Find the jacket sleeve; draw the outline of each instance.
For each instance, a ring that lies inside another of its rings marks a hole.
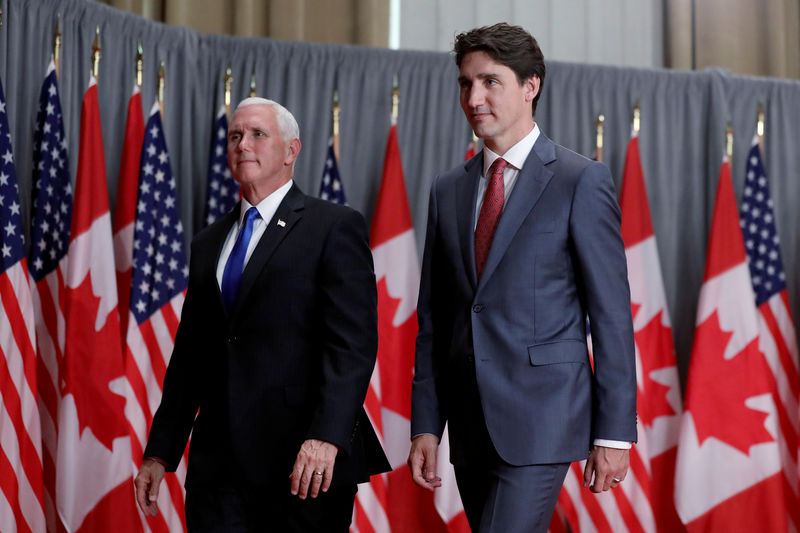
[[[334,223],[327,237],[323,252],[319,280],[321,327],[319,333],[323,338],[322,369],[322,383],[319,402],[314,414],[307,436],[336,444],[345,453],[350,453],[359,417],[376,360],[378,344],[377,325],[377,291],[373,263],[365,221],[357,211],[350,210]]]
[[[636,442],[636,376],[634,342],[625,250],[620,231],[621,213],[615,196],[613,183],[607,167],[599,163],[592,163],[586,167],[576,185],[570,219],[570,231],[579,269],[584,299],[590,320],[594,362],[593,391],[592,438]]]

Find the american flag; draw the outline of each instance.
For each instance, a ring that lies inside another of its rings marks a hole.
[[[159,106],[155,102],[146,125],[142,152],[134,236],[133,269],[130,302],[131,321],[128,328],[125,359],[127,379],[130,384],[126,413],[132,432],[132,453],[139,466],[153,414],[161,399],[161,388],[177,330],[188,281],[188,269],[183,238],[183,230],[176,193],[176,183],[171,171]],[[183,460],[176,474],[167,474],[165,480],[166,486],[160,492],[158,504],[161,514],[148,522],[152,531],[185,531],[183,482],[186,464]]]
[[[227,137],[228,125],[225,107],[221,106],[218,112],[214,128],[214,137],[209,167],[205,221],[207,226],[230,211],[237,203],[239,199],[239,185],[233,178],[228,167],[227,158]]]
[[[788,499],[786,506],[795,530],[800,529],[800,500],[798,496],[798,406],[800,402],[800,379],[798,375],[798,351],[792,315],[790,309],[772,201],[757,136],[756,136],[748,154],[745,184],[741,205],[740,218],[758,316],[759,347],[763,353],[778,386],[779,399],[776,403],[779,415],[781,433],[779,437],[786,451],[782,458],[784,475],[793,490],[784,492]]]
[[[55,509],[56,491],[56,471],[60,371],[64,349],[64,275],[60,264],[68,250],[73,199],[66,142],[55,67],[51,62],[42,86],[34,135],[33,209],[31,227],[31,246],[29,254],[29,271],[33,280],[32,289],[37,337],[39,405],[42,426],[45,503],[48,531],[55,531],[57,516]]]
[[[333,142],[333,138],[330,138],[328,145],[327,153],[319,195],[321,199],[326,200],[343,205],[347,205],[345,194],[338,168]]]
[[[33,307],[26,265],[20,200],[15,170],[4,95],[0,83],[0,531],[24,531],[43,532],[45,528],[41,448],[41,430],[39,413],[37,407],[37,377]]]

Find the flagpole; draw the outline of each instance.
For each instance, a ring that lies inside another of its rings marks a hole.
[[[638,136],[640,129],[640,107],[638,102],[634,103],[633,116],[633,127],[632,125],[634,135]]]
[[[93,44],[91,60],[92,64],[92,73],[93,77],[97,80],[99,79],[99,63],[101,56],[100,38],[99,25],[96,28],[95,36]]]
[[[340,117],[340,108],[338,91],[335,89],[333,96],[332,119],[332,135],[334,152],[337,162],[340,158],[339,143]]]
[[[399,87],[398,78],[396,74],[393,79],[392,100],[392,125],[397,123],[399,107]]]
[[[733,147],[733,133],[732,126],[730,121],[728,121],[726,131],[726,154],[730,169],[731,169],[731,175],[733,175],[732,163]]]
[[[164,113],[165,86],[165,64],[163,60],[160,63],[158,75],[157,96],[161,115],[163,121]]]
[[[137,44],[136,67],[136,83],[137,87],[141,90],[143,83],[143,51],[142,46],[140,40]]]
[[[231,66],[227,66],[224,78],[224,102],[226,118],[230,116],[231,98],[231,88],[233,79],[232,74]]]
[[[757,122],[757,132],[759,148],[762,153],[763,158],[763,140],[765,128],[765,113],[764,108],[762,103],[759,103],[758,107]]]
[[[257,97],[256,84],[256,80],[255,71],[251,76],[249,95],[249,97]]]
[[[603,159],[604,130],[604,125],[605,117],[601,112],[598,116],[595,124],[596,128],[596,160],[602,163]]]
[[[56,76],[58,80],[60,77],[60,55],[62,43],[61,20],[61,15],[58,13],[57,20],[54,34],[53,53],[53,58]]]

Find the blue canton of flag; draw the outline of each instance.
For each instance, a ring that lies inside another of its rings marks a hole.
[[[319,195],[321,199],[327,200],[338,204],[347,205],[344,191],[340,176],[336,159],[333,147],[333,140],[332,137],[329,141],[326,160]]]
[[[24,257],[23,234],[18,187],[13,159],[11,139],[6,111],[6,103],[1,83],[0,86],[0,275]]]
[[[141,324],[178,294],[186,289],[188,284],[188,269],[184,250],[183,231],[176,195],[176,185],[171,170],[159,107],[156,102],[146,125],[141,158],[134,238],[133,270],[130,305],[138,324]]]
[[[62,114],[58,90],[56,73],[52,61],[40,92],[39,108],[34,133],[33,208],[31,232],[32,245],[29,252],[29,270],[33,279],[37,282],[55,269],[68,250],[73,197],[70,179],[66,139],[64,133]]]
[[[214,128],[215,133],[210,160],[210,166],[208,176],[207,199],[206,205],[205,222],[207,226],[229,212],[237,203],[239,199],[239,185],[233,178],[228,167],[227,158],[227,138],[228,124],[224,105],[218,113]]]
[[[782,263],[772,201],[769,192],[768,184],[758,143],[754,142],[748,155],[745,185],[740,214],[740,222],[744,237],[753,287],[758,307],[774,295],[785,289],[785,276]]]

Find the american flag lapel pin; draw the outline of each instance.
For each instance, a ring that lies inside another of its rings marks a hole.
[[[277,222],[277,225],[281,227],[285,227],[286,226],[286,222],[281,219],[280,218]]]

